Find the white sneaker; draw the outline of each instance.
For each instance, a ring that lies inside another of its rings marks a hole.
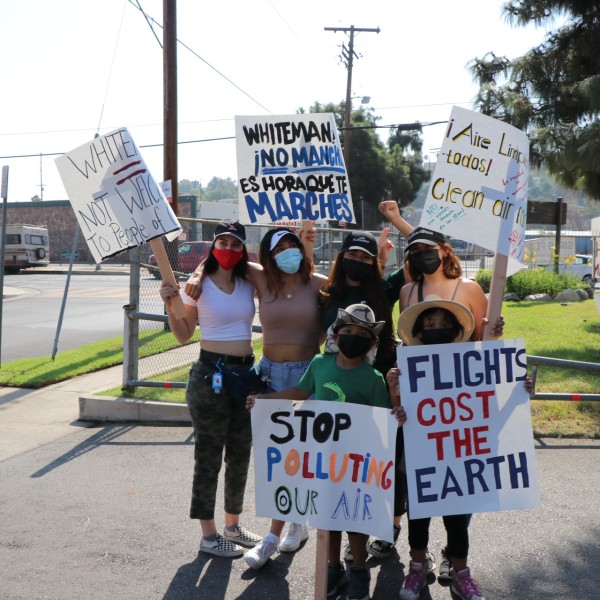
[[[258,569],[266,563],[270,556],[274,554],[277,549],[278,538],[270,533],[265,536],[262,539],[256,546],[244,554],[244,559],[249,566],[255,569]]]
[[[309,535],[309,531],[306,525],[291,523],[287,534],[279,545],[279,552],[293,552],[297,551],[302,543],[308,539]]]

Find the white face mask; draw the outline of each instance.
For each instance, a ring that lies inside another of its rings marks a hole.
[[[296,248],[289,248],[275,255],[274,259],[278,268],[285,273],[292,274],[297,272],[303,259],[300,249]]]

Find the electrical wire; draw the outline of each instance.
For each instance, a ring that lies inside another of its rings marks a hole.
[[[126,1],[123,4],[123,9],[121,19],[117,36],[115,43],[111,65],[109,73],[105,90],[105,94],[103,100],[99,118],[98,125],[96,132],[95,137],[99,137],[99,132],[103,115],[104,109],[112,75],[119,41],[123,24],[126,5]]]
[[[217,68],[211,64],[190,47],[178,38],[177,42],[219,75],[221,77],[256,104],[268,113],[273,115],[273,112],[267,108],[223,73]],[[131,0],[127,0],[143,14],[145,15],[146,21],[150,20],[162,29],[164,27],[152,17],[146,14],[141,8],[136,0],[138,6]]]
[[[447,121],[437,121],[436,122],[401,124],[378,125],[358,126],[354,126],[350,128],[355,130],[362,129],[391,128],[397,127],[401,128],[407,126],[418,125],[421,127],[427,127],[447,123]],[[223,137],[199,139],[182,141],[178,141],[178,145],[222,141],[235,139],[235,136],[223,136]],[[59,156],[65,154],[64,152],[56,152],[54,153],[40,153],[20,155],[0,156],[0,160],[7,159],[27,158],[45,156]],[[163,146],[163,143],[151,144],[139,145],[140,148],[150,148]],[[345,128],[339,128],[342,130]]]

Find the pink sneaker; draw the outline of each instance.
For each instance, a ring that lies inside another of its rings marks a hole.
[[[471,577],[469,567],[457,572],[453,570],[451,571],[452,577],[452,581],[451,588],[458,598],[465,600],[485,600],[479,589],[477,581]]]
[[[421,591],[426,584],[426,580],[428,571],[427,567],[422,563],[416,562],[411,560],[409,564],[409,571],[402,584],[399,594],[400,600],[418,600],[421,594]]]

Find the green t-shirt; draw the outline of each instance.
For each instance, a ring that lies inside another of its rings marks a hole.
[[[363,405],[390,408],[389,394],[383,376],[370,365],[364,361],[357,367],[350,369],[343,369],[338,366],[336,360],[336,354],[321,354],[314,357],[298,385],[301,390],[314,396],[315,400],[323,400],[354,403]]]

